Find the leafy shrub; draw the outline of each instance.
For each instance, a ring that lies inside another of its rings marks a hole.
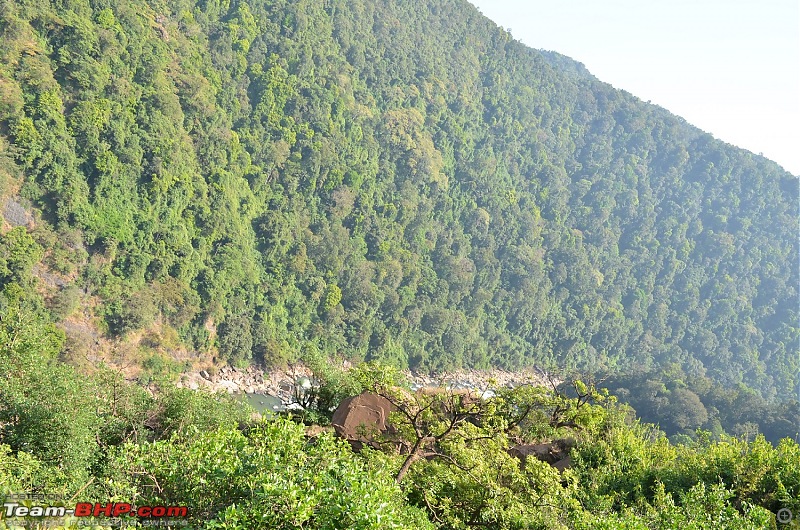
[[[405,504],[403,493],[377,461],[372,463],[353,454],[347,444],[326,433],[310,441],[306,439],[303,427],[288,420],[280,419],[256,425],[245,434],[230,427],[223,427],[211,432],[187,431],[187,435],[145,445],[126,445],[117,452],[115,464],[117,471],[126,477],[119,489],[135,484],[140,496],[134,500],[139,503],[188,505],[190,517],[208,529],[242,529],[267,528],[276,530],[302,528],[357,530],[372,530],[380,528],[415,529],[433,529],[422,512]],[[147,488],[154,482],[159,485],[159,489]]]
[[[147,291],[130,295],[116,301],[109,305],[106,320],[110,330],[114,335],[121,336],[131,331],[143,328],[147,326],[153,322],[158,310],[156,305],[152,297]]]

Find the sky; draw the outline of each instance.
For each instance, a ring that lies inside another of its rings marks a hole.
[[[800,175],[800,0],[494,0],[470,0],[485,15],[530,47],[555,51],[581,62],[599,79],[640,98],[663,107],[719,139],[774,160],[794,175]]]

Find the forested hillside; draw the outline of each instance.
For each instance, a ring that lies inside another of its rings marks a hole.
[[[533,365],[592,373],[667,372],[680,381],[686,373],[721,386],[756,390],[765,400],[797,398],[800,387],[798,315],[798,179],[768,160],[720,142],[669,113],[599,81],[566,58],[525,48],[463,0],[192,1],[98,0],[21,0],[0,3],[0,194],[5,221],[0,242],[0,276],[8,301],[19,297],[12,283],[46,299],[48,320],[66,324],[68,348],[80,349],[76,321],[122,340],[149,329],[149,348],[167,341],[235,365],[281,363],[312,351],[428,369]]]

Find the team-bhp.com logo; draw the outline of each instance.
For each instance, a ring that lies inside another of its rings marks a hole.
[[[129,503],[77,503],[74,508],[39,502],[6,499],[3,504],[1,519],[26,518],[64,518],[68,517],[81,518],[104,518],[108,521],[114,520],[121,522],[122,518],[129,517],[145,518],[154,523],[171,521],[180,525],[176,518],[186,518],[188,514],[188,508],[184,506],[135,506]]]

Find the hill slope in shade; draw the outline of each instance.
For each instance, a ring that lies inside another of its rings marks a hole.
[[[559,55],[527,49],[464,1],[215,1],[9,1],[0,7],[0,195],[33,204],[39,217],[32,235],[44,250],[39,268],[62,279],[49,287],[53,318],[99,317],[107,336],[120,337],[140,329],[161,330],[148,336],[151,346],[178,342],[236,364],[281,362],[315,351],[429,369],[534,365],[602,373],[642,369],[706,376],[725,386],[746,385],[766,397],[797,398],[800,388],[798,334],[798,180],[773,162],[715,140],[679,118],[602,83]],[[21,239],[4,236],[0,281],[12,282]]]

